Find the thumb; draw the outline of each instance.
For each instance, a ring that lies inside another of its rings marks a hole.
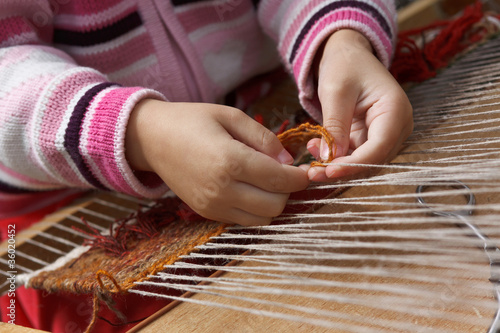
[[[333,93],[331,91],[323,92],[324,93],[318,92],[319,97],[322,108],[323,118],[323,127],[333,136],[336,147],[336,157],[342,156],[346,155],[349,148],[350,134],[353,116],[357,101],[357,94],[355,93],[355,89],[340,89]],[[320,145],[320,152],[321,156],[327,155],[327,146],[323,139]]]

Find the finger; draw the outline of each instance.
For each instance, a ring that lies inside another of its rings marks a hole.
[[[298,166],[300,168],[306,172],[309,172],[307,171],[311,168],[310,164],[302,164]]]
[[[237,208],[232,208],[227,210],[225,216],[218,219],[215,219],[216,221],[228,224],[236,224],[244,226],[254,226],[269,225],[272,221],[272,217],[265,217],[256,215],[242,210]]]
[[[325,160],[325,158],[321,156],[322,145],[325,145],[324,141],[318,138],[314,138],[309,141],[307,145],[307,149],[313,156],[317,161],[321,160]],[[325,167],[309,167],[303,169],[307,171],[309,180],[315,182],[323,182],[329,180],[325,173]]]
[[[329,180],[329,179],[326,174],[326,170],[325,167],[311,167],[308,171],[308,179],[314,182],[324,182]]]
[[[304,190],[310,184],[306,172],[300,168],[279,163],[270,157],[259,152],[257,152],[246,146],[242,145],[238,152],[240,155],[239,160],[241,164],[241,169],[239,173],[235,173],[235,179],[252,185],[266,191],[276,193],[290,193]]]
[[[294,160],[292,156],[286,150],[274,133],[260,124],[238,109],[229,109],[228,112],[220,113],[218,119],[227,132],[237,140],[256,150],[273,158],[279,162],[285,164],[292,164]]]
[[[309,141],[306,146],[310,154],[317,160],[321,159],[320,158],[320,149],[321,139],[317,138],[314,138]]]
[[[228,195],[232,200],[232,206],[259,216],[266,217],[275,217],[281,214],[287,202],[289,195],[288,193],[274,193],[268,192],[248,184],[239,182],[232,187]]]
[[[359,147],[349,156],[339,158],[334,160],[332,165],[327,166],[325,172],[326,176],[330,178],[334,177],[336,178],[361,172],[367,167],[359,166],[352,166],[340,165],[337,163],[356,164],[379,164],[385,162],[389,158],[397,154],[404,140],[408,137],[411,132],[412,126],[412,121],[406,122],[402,129],[400,123],[401,122],[388,114],[383,114],[373,121],[370,128],[367,141]]]
[[[368,134],[368,130],[364,117],[363,118],[353,119],[353,123],[351,127],[350,142],[349,150],[350,149],[355,150],[357,146],[358,147],[361,146],[363,143],[367,141]],[[344,155],[348,155],[347,153]]]
[[[211,188],[207,188],[198,192],[195,196],[186,201],[192,209],[202,216],[208,219],[226,223],[249,224],[268,224],[271,218],[280,215],[284,208],[290,194],[269,193],[248,184],[237,182],[232,182],[228,185],[223,187],[215,185]]]
[[[350,133],[353,116],[358,97],[357,90],[347,85],[339,87],[335,86],[330,86],[326,83],[319,86],[318,94],[322,108],[323,116],[323,125],[328,132],[333,136],[337,151],[337,156],[342,156],[346,154],[349,146]]]

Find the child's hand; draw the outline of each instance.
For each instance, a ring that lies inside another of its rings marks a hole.
[[[324,127],[333,135],[337,148],[336,157],[327,168],[315,167],[308,170],[308,177],[314,181],[323,181],[359,172],[362,168],[337,165],[335,163],[377,164],[385,161],[396,153],[413,128],[412,108],[403,90],[387,70],[373,54],[371,46],[367,39],[354,30],[340,30],[331,35],[325,44],[317,69],[318,85],[318,94],[322,108]],[[309,150],[316,158],[328,152],[321,154],[322,146],[319,139],[312,139],[307,146]]]
[[[196,103],[171,103],[152,100],[145,100],[138,104],[132,113],[128,125],[126,138],[127,158],[132,167],[139,170],[156,172],[175,193],[195,211],[206,218],[227,223],[236,223],[244,225],[260,225],[269,224],[272,218],[281,213],[291,192],[302,190],[308,186],[309,182],[306,172],[300,168],[291,166],[293,159],[283,147],[275,135],[239,110],[225,106]]]

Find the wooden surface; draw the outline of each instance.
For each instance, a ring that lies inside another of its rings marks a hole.
[[[448,19],[460,12],[465,6],[474,3],[475,0],[419,0],[421,1],[416,1],[398,11],[398,23],[400,31],[423,27],[428,25],[438,20]]]
[[[16,325],[5,323],[0,322],[0,332],[5,333],[41,333],[46,331],[37,330]]]

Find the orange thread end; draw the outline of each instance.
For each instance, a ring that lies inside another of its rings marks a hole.
[[[109,273],[103,270],[98,270],[96,273],[96,278],[101,290],[105,291],[104,290],[115,293],[122,292],[123,290],[119,285],[114,277]],[[104,283],[102,279],[102,275],[108,278],[112,283],[113,284],[115,289],[111,289],[107,287]]]

